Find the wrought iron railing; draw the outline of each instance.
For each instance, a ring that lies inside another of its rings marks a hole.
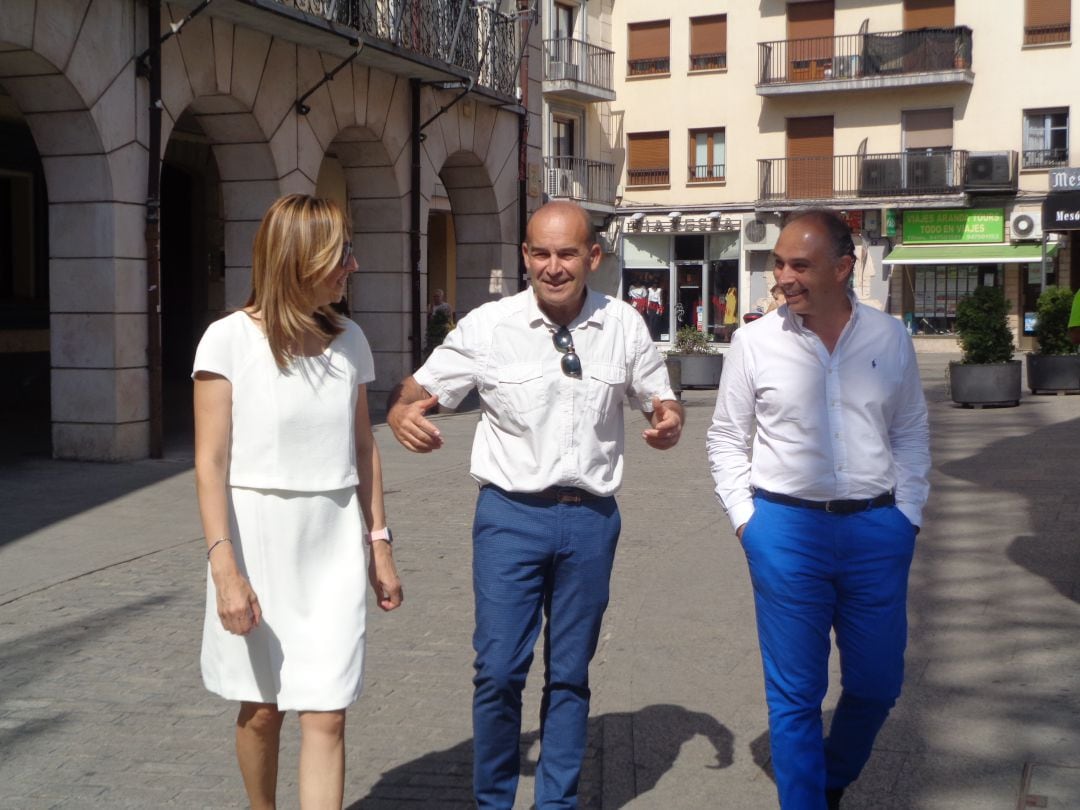
[[[1059,24],[1036,26],[1024,26],[1024,45],[1064,42],[1070,41],[1071,35],[1071,26],[1070,22],[1057,23]]]
[[[273,0],[279,3],[339,24],[421,56],[459,69],[474,77],[477,84],[509,97],[515,97],[518,77],[519,30],[515,18],[497,11],[486,5],[476,5],[469,0],[325,0]]]
[[[968,153],[963,150],[934,150],[927,152],[895,153],[764,159],[758,160],[759,178],[759,200],[787,200],[895,196],[941,195],[961,193],[965,189]]]
[[[660,58],[638,59],[628,59],[628,75],[633,76],[659,74],[665,74],[670,73],[670,57],[658,57]]]
[[[759,43],[758,84],[796,83],[831,79],[854,79],[972,68],[972,30],[962,26],[956,28],[857,34]]]
[[[727,65],[727,55],[725,51],[720,53],[696,54],[690,54],[690,71],[696,71],[715,70],[726,69]]]
[[[628,180],[628,186],[662,185],[666,185],[670,183],[670,173],[668,167],[656,167],[652,168],[636,168],[627,170]]]
[[[566,38],[544,40],[544,78],[548,80],[571,80],[609,91],[614,90],[613,73],[614,52],[581,40]]]
[[[1067,166],[1069,158],[1067,148],[1055,148],[1051,149],[1025,150],[1022,153],[1022,167],[1026,169],[1035,168],[1050,168]]]
[[[688,182],[694,183],[707,182],[715,182],[725,180],[725,164],[705,164],[703,165],[692,165],[688,166]]]
[[[545,190],[549,197],[595,203],[605,205],[614,205],[616,184],[614,164],[574,157],[544,157],[546,184]]]

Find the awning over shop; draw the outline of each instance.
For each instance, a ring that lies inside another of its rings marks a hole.
[[[1036,242],[1025,244],[990,245],[897,246],[883,261],[883,265],[927,265],[1035,263],[1041,262],[1042,246]],[[1049,243],[1047,247],[1047,257],[1052,258],[1057,254],[1058,243]]]

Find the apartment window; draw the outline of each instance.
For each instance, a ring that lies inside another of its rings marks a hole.
[[[669,185],[669,132],[628,133],[628,186]]]
[[[658,74],[666,74],[670,72],[669,32],[670,26],[668,20],[629,24],[628,30],[628,75],[632,76]]]
[[[727,31],[726,15],[690,18],[690,71],[696,71],[726,69]]]
[[[1070,0],[1025,0],[1024,45],[1066,42],[1070,41],[1071,23]]]
[[[690,138],[689,182],[714,182],[724,180],[726,167],[726,153],[725,130],[721,128],[708,130],[691,130]]]
[[[1024,130],[1022,168],[1040,168],[1064,166],[1068,164],[1069,157],[1068,152],[1068,109],[1062,109],[1026,111],[1024,115]]]

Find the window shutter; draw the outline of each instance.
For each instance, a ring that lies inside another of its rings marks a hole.
[[[833,53],[834,19],[834,0],[818,0],[814,2],[789,4],[787,8],[787,26],[788,40],[812,40],[808,42],[788,42],[788,61],[797,62],[832,59]]]
[[[1071,23],[1070,12],[1070,0],[1026,0],[1026,26],[1033,27],[1066,25]]]
[[[955,15],[954,0],[904,0],[903,9],[903,29],[909,31],[924,28],[950,28],[955,27]]]
[[[902,115],[905,149],[949,148],[953,147],[953,108],[937,109],[905,111]]]
[[[690,35],[691,35],[690,50],[691,55],[727,53],[727,26],[726,15],[692,18],[690,22],[691,26]]]
[[[628,57],[629,61],[655,59],[666,59],[669,55],[669,20],[630,24],[628,30]]]
[[[650,132],[628,134],[628,168],[632,170],[657,169],[667,170],[669,163],[669,132]]]

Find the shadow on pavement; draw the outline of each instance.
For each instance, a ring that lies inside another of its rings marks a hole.
[[[652,790],[675,763],[683,745],[699,735],[709,740],[715,750],[716,764],[708,767],[715,769],[727,768],[733,763],[733,734],[711,715],[668,704],[650,705],[636,712],[612,713],[590,718],[588,725],[588,745],[579,788],[579,807],[583,810],[616,810]],[[473,808],[472,787],[472,740],[466,740],[448,749],[433,752],[384,773],[367,796],[348,806],[347,810],[394,810],[417,807],[421,795],[428,796],[436,789],[441,798],[438,805],[441,810]],[[522,776],[534,776],[537,763],[532,754],[538,740],[538,731],[521,736]],[[605,774],[604,769],[614,769],[614,774]]]

